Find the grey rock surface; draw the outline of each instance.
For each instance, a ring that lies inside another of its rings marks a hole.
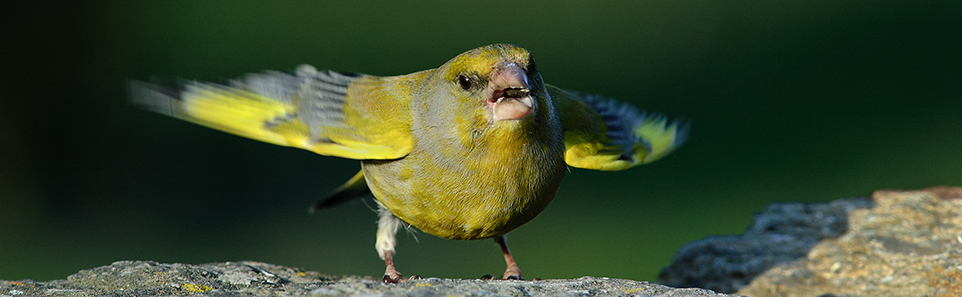
[[[962,188],[936,187],[917,191],[877,191],[871,197],[842,199],[827,203],[804,204],[792,203],[773,204],[755,218],[753,225],[742,236],[716,236],[688,244],[677,254],[672,264],[663,270],[659,278],[661,283],[672,286],[696,286],[751,296],[962,296]]]
[[[841,237],[820,242],[804,258],[777,266],[767,271],[737,292],[752,296],[817,296],[827,294],[834,296],[962,296],[962,198],[962,188],[939,187],[918,191],[878,191],[871,196],[876,206],[870,209],[860,209],[849,213],[849,231]]]
[[[368,277],[326,275],[315,272],[257,262],[232,262],[195,265],[181,264],[168,264],[146,261],[120,261],[110,265],[81,271],[63,280],[39,282],[29,280],[11,281],[0,281],[0,297],[29,296],[186,296],[348,296],[352,295],[375,296],[728,296],[703,289],[681,289],[631,280],[585,277],[574,279],[523,281],[444,279],[434,278],[406,281],[399,284],[386,284]]]
[[[778,264],[790,262],[803,257],[821,240],[840,237],[848,230],[847,215],[854,210],[874,207],[874,202],[866,197],[835,200],[828,203],[773,203],[762,212],[754,216],[753,222],[743,235],[733,236],[711,236],[701,240],[688,243],[676,253],[670,265],[659,274],[659,283],[675,287],[699,287],[721,292],[732,293],[746,285],[755,278]]]

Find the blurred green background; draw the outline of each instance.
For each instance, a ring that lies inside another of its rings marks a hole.
[[[125,94],[125,80],[159,77],[217,80],[266,69],[291,70],[301,62],[336,70],[393,76],[436,67],[459,53],[488,43],[515,43],[533,52],[546,82],[567,88],[620,99],[649,110],[692,120],[691,141],[664,160],[619,173],[572,169],[552,205],[533,221],[511,233],[508,238],[526,278],[567,278],[593,275],[653,281],[679,246],[709,235],[741,233],[756,213],[773,201],[822,201],[868,194],[877,189],[962,184],[962,1],[475,1],[380,2],[368,1],[108,1],[44,2],[9,1],[0,5],[0,226],[0,279],[61,279],[78,270],[126,260],[196,263],[252,259],[335,274],[381,275],[384,265],[373,250],[376,215],[361,201],[308,216],[306,207],[355,173],[359,163],[251,141],[134,108]],[[396,264],[405,275],[472,278],[503,272],[504,262],[494,241],[449,241],[416,231],[417,238],[401,233]]]

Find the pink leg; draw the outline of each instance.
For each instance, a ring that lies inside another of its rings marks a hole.
[[[508,247],[506,243],[506,235],[502,235],[497,237],[494,237],[494,239],[500,246],[504,256],[507,266],[507,268],[502,278],[506,280],[511,279],[522,280],[521,272],[517,264],[513,258]]]
[[[382,279],[385,283],[400,283],[402,276],[395,268],[393,264],[393,251],[387,251],[384,255],[385,262],[386,266],[386,270]]]
[[[387,283],[397,283],[401,281],[402,276],[395,268],[393,264],[393,255],[395,254],[396,238],[396,233],[398,228],[403,222],[378,202],[379,210],[379,217],[376,242],[376,249],[380,257],[385,261],[386,269],[382,280]]]

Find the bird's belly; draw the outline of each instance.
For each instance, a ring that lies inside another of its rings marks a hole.
[[[553,198],[564,174],[563,160],[540,163],[520,163],[515,167],[504,167],[507,165],[492,165],[473,170],[445,168],[408,162],[402,159],[391,161],[364,161],[363,168],[369,187],[381,204],[402,220],[426,232],[443,238],[463,240],[483,239],[504,234],[531,220],[545,208]]]
[[[437,236],[450,239],[466,240],[487,238],[506,233],[529,221],[545,207],[550,198],[544,198],[548,201],[535,201],[540,207],[528,207],[526,211],[522,211],[505,203],[466,203],[459,205],[440,205],[436,206],[424,204],[413,207],[394,207],[389,203],[384,203],[396,216],[420,229]]]

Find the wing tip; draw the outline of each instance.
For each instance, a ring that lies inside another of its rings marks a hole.
[[[178,87],[180,83],[168,83],[156,78],[148,82],[130,79],[126,83],[127,92],[131,103],[138,107],[155,112],[176,117],[182,112],[181,99],[182,90]]]
[[[680,146],[686,142],[689,138],[691,124],[691,120],[687,118],[682,117],[674,119],[670,125],[675,127],[675,139],[672,145],[672,148],[676,148]]]
[[[653,162],[666,156],[677,149],[688,140],[691,122],[686,118],[676,118],[668,122],[667,117],[661,116],[658,129],[654,134],[648,134],[644,132],[640,132],[636,135],[646,143],[649,144],[649,150],[647,154],[641,158],[639,164],[645,164]],[[651,146],[651,142],[657,142],[659,138],[663,139],[671,136],[671,142],[666,145]]]

